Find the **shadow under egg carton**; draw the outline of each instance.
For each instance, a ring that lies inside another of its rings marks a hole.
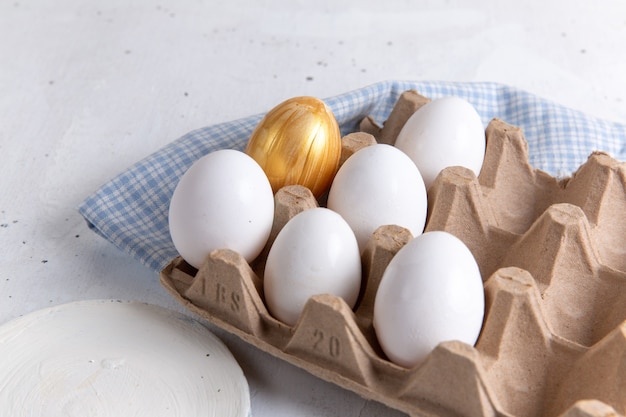
[[[446,168],[429,190],[429,212],[426,230],[445,230],[464,240],[476,258],[485,282],[486,309],[482,332],[475,347],[454,340],[439,344],[421,365],[408,370],[387,360],[380,349],[371,323],[375,293],[386,266],[398,250],[412,238],[408,231],[397,226],[383,226],[375,232],[363,254],[364,288],[354,312],[342,299],[329,295],[314,296],[308,302],[297,324],[291,328],[271,316],[264,305],[262,270],[266,250],[251,267],[238,253],[223,249],[211,253],[197,272],[178,256],[161,273],[161,283],[180,302],[199,316],[265,351],[344,388],[414,416],[615,416],[626,413],[626,221],[622,218],[626,208],[626,166],[601,153],[595,153],[571,178],[558,180],[528,165],[527,146],[521,130],[495,119],[488,126],[485,164],[478,178],[470,171],[460,167]],[[276,194],[276,219],[269,245],[284,223],[295,214],[317,204],[303,187],[287,187]]]

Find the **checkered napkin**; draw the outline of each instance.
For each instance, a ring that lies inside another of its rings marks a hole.
[[[431,98],[455,95],[464,98],[473,104],[481,116],[485,127],[494,116],[522,128],[529,144],[529,157],[532,165],[558,177],[568,176],[580,166],[593,150],[603,150],[620,160],[626,160],[626,125],[599,120],[511,87],[494,83],[468,83],[391,81],[379,83],[324,100],[332,109],[340,125],[343,135],[356,130],[361,119],[369,115],[380,124],[385,120],[402,92],[414,88],[421,94]],[[192,163],[207,153],[224,148],[243,149],[253,129],[263,115],[255,115],[246,118],[194,130],[137,163],[104,185],[81,204],[79,210],[93,230],[155,271],[159,271],[178,254],[169,236],[168,223],[168,210],[170,199],[179,179]]]

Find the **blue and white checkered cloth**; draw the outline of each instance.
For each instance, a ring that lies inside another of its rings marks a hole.
[[[558,177],[568,176],[584,162],[592,151],[599,150],[606,151],[618,160],[626,160],[626,125],[597,119],[511,87],[494,83],[471,83],[391,81],[379,83],[324,100],[332,108],[344,135],[356,130],[361,119],[371,115],[379,124],[385,120],[402,92],[413,88],[426,97],[460,96],[473,104],[486,126],[492,118],[497,117],[508,123],[522,128],[529,144],[529,157],[531,165]],[[139,162],[104,185],[82,203],[79,210],[93,230],[155,271],[161,271],[177,254],[168,231],[168,210],[170,199],[179,179],[192,163],[207,153],[224,148],[243,149],[253,129],[263,116],[255,115],[246,118],[202,128],[189,133]]]

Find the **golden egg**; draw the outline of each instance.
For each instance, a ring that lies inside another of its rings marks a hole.
[[[337,121],[329,107],[322,101],[314,97],[305,96],[288,99],[268,112],[255,128],[244,151],[259,163],[268,177],[274,192],[287,185],[304,185],[318,198],[329,188],[338,168],[341,151],[341,135]]]

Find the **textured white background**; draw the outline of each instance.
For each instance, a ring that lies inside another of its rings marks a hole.
[[[500,81],[602,118],[626,123],[626,5],[625,1],[547,0],[539,2],[503,1],[420,1],[290,1],[110,0],[102,3],[94,0],[0,0],[0,313],[0,323],[41,308],[80,299],[103,298],[134,299],[182,310],[160,286],[156,275],[88,230],[76,210],[78,204],[99,186],[141,158],[195,128],[266,111],[284,99],[297,95],[331,96],[385,79],[473,81]],[[216,331],[227,343],[243,367],[250,383],[253,416],[372,416],[397,414],[379,404],[367,401],[248,347],[229,335]]]

